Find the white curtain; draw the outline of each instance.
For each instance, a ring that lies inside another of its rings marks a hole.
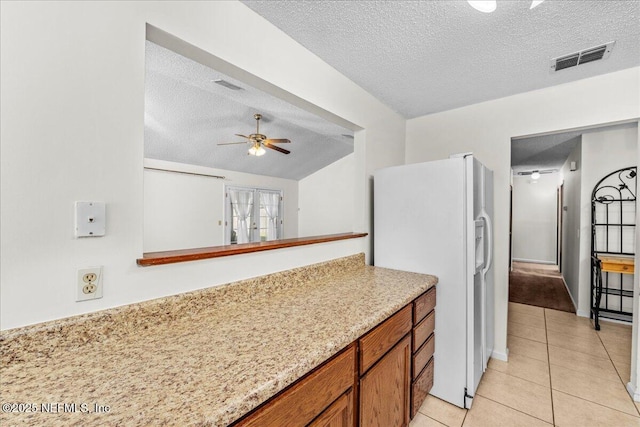
[[[261,192],[260,194],[261,202],[265,209],[266,213],[268,217],[267,228],[267,240],[274,240],[278,239],[277,230],[277,223],[279,211],[279,200],[280,196],[279,193],[273,193]]]
[[[253,191],[233,190],[229,190],[233,210],[238,219],[238,226],[237,243],[246,243],[250,242],[249,233],[249,222],[248,220],[251,214],[253,205]]]

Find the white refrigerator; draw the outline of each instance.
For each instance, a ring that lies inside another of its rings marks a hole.
[[[492,260],[493,173],[469,153],[452,156],[448,159],[379,169],[374,174],[374,248],[373,259],[376,266],[434,275],[439,278],[436,293],[434,384],[430,394],[461,407],[470,408],[477,388],[492,352],[494,343],[493,275]]]

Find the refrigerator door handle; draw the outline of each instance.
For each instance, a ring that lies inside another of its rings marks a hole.
[[[486,239],[487,245],[487,252],[485,265],[482,271],[483,276],[487,273],[491,266],[493,254],[493,236],[492,223],[490,218],[484,209],[483,209],[479,216],[485,221],[486,225],[487,241]]]

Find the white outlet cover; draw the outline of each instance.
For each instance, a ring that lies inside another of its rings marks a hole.
[[[106,204],[103,202],[83,202],[77,201],[75,204],[75,233],[76,237],[99,237],[105,235],[106,223]]]
[[[102,298],[103,294],[103,271],[102,266],[98,266],[94,267],[79,269],[77,273],[76,286],[76,301],[82,301],[95,299]],[[92,283],[96,285],[96,292],[89,294],[85,294],[83,291],[84,286],[88,284],[83,280],[84,275],[91,273],[95,274],[97,279]]]

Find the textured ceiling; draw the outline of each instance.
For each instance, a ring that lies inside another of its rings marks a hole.
[[[145,121],[144,155],[149,158],[298,180],[353,152],[353,139],[343,136],[353,132],[274,97],[151,42],[146,41]],[[278,144],[292,152],[286,155],[270,149],[261,157],[247,155],[248,144],[217,146],[218,143],[243,141],[234,134],[248,135],[256,131],[256,122],[253,117],[254,113],[262,113],[260,132],[270,138],[288,138],[292,143]],[[218,85],[212,81],[221,78],[243,88],[236,91]]]
[[[587,133],[630,128],[634,128],[638,126],[636,122],[624,124],[594,128],[586,130],[576,130],[535,137],[517,139],[512,141],[511,146],[511,162],[514,173],[525,171],[555,169],[559,170],[567,159],[570,153],[575,147],[580,140],[580,136]]]
[[[640,65],[640,2],[635,0],[617,1],[570,1],[548,0],[530,11],[531,0],[498,0],[496,12],[484,14],[470,7],[465,0],[451,1],[255,1],[243,0],[245,4],[274,24],[294,39],[403,116],[410,118],[555,85]],[[609,59],[586,64],[554,73],[549,72],[549,59],[609,42],[617,41]]]

